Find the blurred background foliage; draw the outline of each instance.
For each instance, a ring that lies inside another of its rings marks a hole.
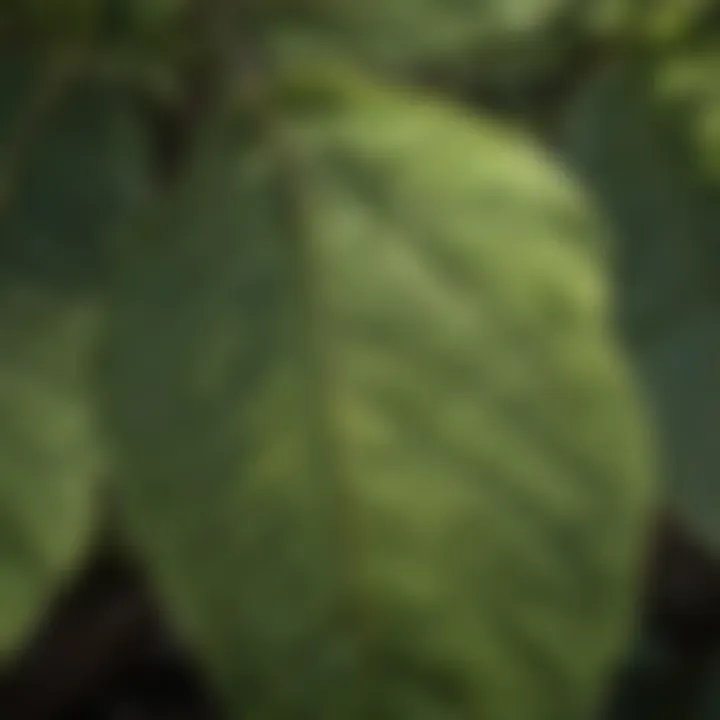
[[[16,643],[16,635],[33,634],[15,617],[35,615],[49,570],[65,578],[96,522],[78,494],[96,491],[108,460],[88,437],[92,409],[82,406],[76,374],[88,357],[70,356],[67,344],[86,354],[100,295],[117,247],[128,241],[124,229],[171,183],[193,152],[197,131],[248,60],[243,42],[260,38],[278,66],[357,61],[378,75],[412,85],[529,134],[586,187],[608,230],[616,328],[631,356],[659,427],[664,492],[643,587],[643,614],[632,655],[619,670],[605,720],[714,720],[720,716],[720,275],[720,7],[715,0],[450,0],[265,0],[2,0],[0,7],[0,290],[6,311],[0,314],[0,422],[37,399],[19,395],[23,376],[53,357],[57,397],[49,396],[27,422],[43,446],[43,462],[28,463],[22,437],[0,448],[24,470],[18,472],[3,455],[0,488],[2,505],[30,506],[34,498],[17,501],[48,469],[70,478],[39,512],[28,510],[39,573],[18,581],[9,625],[0,619],[0,644]],[[81,718],[85,702],[105,709],[86,717],[109,717],[105,699],[95,697],[87,664],[73,665],[60,650],[77,644],[49,627],[0,687],[2,717]],[[66,714],[47,703],[27,711],[42,693],[27,678],[41,686],[65,664],[74,669],[77,691],[48,694]],[[77,610],[100,592],[79,582],[52,622],[83,629]],[[112,582],[101,572],[104,596],[122,598],[138,577],[115,568]],[[13,530],[2,530],[1,562],[13,564]],[[54,413],[66,412],[68,398],[74,398],[60,438]],[[105,664],[109,646],[126,658],[136,651],[105,642]],[[37,344],[30,330],[42,326],[46,344]],[[52,512],[72,504],[70,516]]]

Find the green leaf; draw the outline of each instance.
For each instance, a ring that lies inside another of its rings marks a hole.
[[[684,0],[680,3],[675,0],[609,0],[605,3],[599,3],[600,8],[612,21],[612,28],[633,34],[636,39],[640,38],[662,43],[672,43],[690,34],[714,11],[716,6],[714,0]]]
[[[95,257],[108,242],[108,234],[138,210],[142,154],[135,145],[136,135],[116,131],[129,125],[104,98],[85,94],[45,106],[34,102],[42,82],[33,82],[34,73],[14,75],[21,65],[0,64],[0,99],[0,125],[8,130],[0,157],[0,176],[5,181],[0,216],[0,656],[3,661],[19,646],[42,617],[50,601],[82,555],[92,526],[93,495],[106,461],[91,409],[91,388],[97,325],[101,311],[98,293],[101,268]],[[19,77],[30,84],[27,92]],[[35,116],[39,108],[48,115]]]
[[[679,68],[674,57],[661,62],[636,63],[631,67],[617,67],[589,88],[573,112],[568,144],[570,157],[585,174],[618,229],[619,242],[616,251],[622,317],[627,335],[654,395],[665,437],[664,446],[672,496],[689,529],[719,551],[720,485],[717,478],[720,462],[712,437],[717,391],[715,360],[718,350],[718,319],[720,311],[720,254],[717,241],[720,230],[720,183],[714,183],[690,150],[689,135],[683,137],[682,109],[678,93],[680,75],[668,71]]]
[[[26,638],[43,615],[61,583],[83,553],[92,524],[93,492],[104,464],[94,430],[88,401],[89,359],[96,317],[94,308],[83,303],[67,303],[66,298],[52,297],[33,287],[11,287],[4,281],[0,290],[0,509],[0,660],[4,661]]]
[[[713,249],[720,213],[698,173],[670,132],[659,111],[653,92],[656,65],[638,60],[631,66],[620,65],[610,69],[587,87],[571,111],[566,145],[570,159],[584,175],[616,228],[618,238],[616,258],[624,321],[632,340],[653,339],[719,299],[720,256]]]
[[[67,88],[53,71],[40,67],[30,67],[21,59],[4,57],[5,82],[0,88],[0,98],[8,97],[8,140],[0,155],[0,278],[7,273],[33,278],[42,276],[47,283],[72,289],[95,288],[102,284],[107,270],[108,254],[119,226],[129,216],[140,211],[151,190],[149,154],[145,131],[130,101],[113,89],[68,81]],[[17,89],[19,76],[32,90],[22,92]]]
[[[367,66],[380,67],[387,72],[403,74],[431,68],[484,78],[535,76],[541,68],[544,73],[557,67],[573,37],[582,33],[583,23],[570,0],[461,0],[457,3],[438,0],[401,0],[391,3],[380,0],[368,0],[359,3],[316,0],[298,3],[293,0],[278,0],[269,4],[271,18],[265,21],[271,42],[296,49],[304,44],[311,54],[324,46],[348,55]]]
[[[671,480],[670,495],[679,518],[684,521],[693,534],[714,550],[720,553],[720,481],[720,449],[717,442],[717,429],[720,425],[720,374],[717,367],[720,354],[720,309],[714,308],[703,315],[699,315],[686,325],[666,334],[644,353],[642,358],[660,417],[667,459],[667,472]]]
[[[347,26],[349,35],[371,56],[394,58],[404,56],[423,60],[466,53],[470,50],[481,48],[483,44],[494,43],[500,38],[525,39],[556,17],[566,4],[565,0],[524,0],[508,3],[501,0],[488,0],[450,4],[437,0],[401,0],[391,5],[380,0],[371,0],[369,3],[344,3],[338,21],[341,27]]]
[[[341,91],[293,92],[276,131],[253,129],[247,118],[216,123],[178,192],[158,214],[118,281],[103,390],[120,466],[125,517],[178,624],[208,660],[237,717],[576,720],[588,716],[624,646],[652,483],[646,431],[609,325],[605,281],[595,220],[571,182],[522,138],[424,101],[343,81]]]
[[[716,195],[720,184],[720,96],[717,91],[720,80],[720,52],[718,48],[719,35],[711,32],[709,38],[702,42],[693,43],[689,49],[673,54],[658,67],[656,84],[661,110],[671,117],[674,134],[689,157],[689,161],[715,188]]]

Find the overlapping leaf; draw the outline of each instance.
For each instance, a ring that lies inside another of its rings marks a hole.
[[[711,247],[719,215],[717,206],[700,182],[698,174],[668,130],[667,123],[658,112],[653,90],[654,66],[639,62],[613,68],[586,88],[571,114],[567,145],[571,159],[582,171],[597,192],[619,234],[617,258],[626,322],[633,337],[655,337],[667,327],[686,319],[719,297],[716,279],[720,266],[714,263]]]
[[[3,179],[0,218],[0,544],[0,659],[13,650],[40,618],[52,595],[82,553],[92,521],[93,493],[104,463],[90,408],[91,367],[98,314],[96,291],[102,268],[98,258],[107,235],[136,206],[143,193],[141,153],[136,152],[137,135],[116,129],[130,127],[104,97],[71,97],[56,105],[36,102],[43,90],[42,78],[30,84],[27,93],[17,78],[32,80],[34,72],[19,76],[13,72],[19,65],[3,65],[2,106],[3,147],[0,156],[0,175]]]
[[[588,11],[599,26],[612,31],[630,32],[634,36],[666,42],[672,42],[688,34],[714,12],[716,6],[713,0],[687,0],[681,3],[674,0],[608,0],[589,5]]]
[[[468,57],[468,52],[483,50],[486,45],[496,45],[513,38],[517,52],[534,34],[543,32],[567,5],[566,0],[515,0],[511,2],[492,0],[467,0],[455,4],[434,0],[404,0],[391,4],[378,0],[363,3],[340,3],[335,6],[328,4],[328,14],[333,17],[339,29],[345,31],[348,41],[368,57],[404,64],[407,60],[429,62],[439,59]]]
[[[118,282],[110,333],[105,388],[109,426],[117,442],[126,520],[180,626],[213,666],[237,717],[576,720],[588,716],[624,641],[651,482],[645,431],[609,327],[605,283],[593,218],[569,180],[522,140],[443,109],[343,82],[344,95],[294,93],[276,130],[233,120],[216,125],[179,191],[154,220]]]
[[[596,190],[614,222],[620,238],[617,255],[623,314],[629,337],[653,387],[667,437],[665,445],[672,489],[678,506],[691,528],[715,548],[720,548],[720,487],[718,458],[714,457],[712,406],[716,401],[717,314],[720,301],[720,262],[717,239],[720,228],[720,175],[716,181],[693,151],[692,124],[680,121],[689,117],[680,100],[678,66],[672,58],[660,64],[648,63],[618,68],[589,88],[573,113],[569,152]],[[686,97],[701,98],[690,86]],[[679,105],[669,104],[674,93]]]
[[[648,371],[648,377],[663,424],[664,438],[663,446],[668,448],[668,474],[672,480],[671,495],[676,510],[692,531],[716,551],[720,551],[720,446],[717,441],[717,432],[720,425],[720,374],[717,369],[720,358],[720,312],[715,308],[662,336],[642,357]]]
[[[587,15],[571,0],[461,0],[457,3],[438,0],[401,0],[391,3],[380,0],[361,2],[338,2],[323,0],[277,0],[271,3],[257,2],[260,7],[271,8],[272,17],[268,23],[270,40],[283,49],[304,47],[312,53],[325,46],[338,53],[348,55],[369,67],[400,75],[435,70],[496,83],[525,81],[555,72],[576,41],[590,30]],[[247,5],[238,5],[242,14]]]
[[[0,533],[0,655],[2,660],[32,631],[62,581],[83,552],[91,524],[93,490],[102,466],[98,442],[94,434],[87,400],[88,358],[95,320],[93,308],[71,303],[28,286],[11,287],[4,279],[0,293],[0,506],[2,510]]]
[[[45,72],[39,67],[28,70],[25,62],[8,60],[7,94],[10,98],[7,107],[7,131],[0,151],[2,188],[0,211],[0,273],[22,274],[29,278],[43,275],[51,285],[87,290],[101,283],[107,270],[107,252],[113,243],[108,236],[127,215],[137,211],[148,194],[150,185],[147,149],[141,128],[128,101],[113,90],[65,82],[52,68]],[[30,92],[15,89],[15,78],[25,76]]]
[[[659,97],[659,112],[667,114],[675,137],[688,154],[688,160],[713,187],[717,196],[720,183],[720,91],[720,51],[719,47],[720,35],[709,32],[709,37],[701,43],[691,44],[690,48],[672,55],[657,69],[656,91]]]

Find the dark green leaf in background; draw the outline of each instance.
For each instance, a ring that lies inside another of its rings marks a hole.
[[[606,0],[606,2],[589,3],[589,12],[607,29],[632,35],[635,40],[642,38],[665,43],[674,41],[689,33],[705,20],[716,8],[715,0],[640,0]]]
[[[329,14],[335,17],[338,27],[347,33],[348,41],[364,55],[393,64],[402,64],[443,60],[460,60],[468,57],[469,52],[512,38],[517,51],[536,33],[542,32],[567,5],[566,0],[461,0],[449,3],[442,0],[400,0],[390,3],[380,0],[371,0],[363,3],[345,2],[330,6]]]
[[[605,278],[595,221],[570,181],[521,138],[422,101],[344,84],[346,95],[294,96],[279,127],[252,131],[246,120],[217,124],[180,189],[154,220],[118,282],[104,380],[109,428],[116,439],[125,517],[179,626],[208,659],[238,718],[577,720],[589,716],[626,641],[651,487],[647,435],[610,327]]]
[[[699,147],[712,154],[712,144],[706,140],[696,143],[694,121],[710,109],[714,96],[706,75],[689,73],[684,54],[613,69],[597,82],[587,87],[572,114],[568,145],[570,158],[581,170],[597,193],[616,229],[619,240],[616,250],[619,299],[623,325],[653,392],[665,438],[666,470],[676,506],[691,531],[715,549],[720,550],[720,457],[717,450],[720,364],[720,325],[720,174],[713,176],[707,156],[700,156]],[[711,74],[712,65],[703,66]]]
[[[600,8],[610,7],[614,0],[596,0],[592,11],[572,0],[397,0],[367,0],[360,2],[325,0],[260,0],[254,4],[265,10],[270,43],[288,53],[321,53],[321,48],[359,61],[365,67],[402,81],[432,78],[453,82],[480,83],[510,92],[532,79],[545,78],[560,71],[562,64],[576,48],[580,39],[597,36],[595,14],[605,15]],[[247,5],[238,3],[239,24],[242,28]]]
[[[584,88],[578,102],[571,110],[567,144],[570,159],[581,171],[597,194],[617,232],[616,260],[623,322],[633,342],[650,341],[720,299],[719,275],[720,265],[713,264],[708,249],[714,240],[720,209],[707,195],[697,172],[687,162],[678,143],[674,143],[662,116],[657,113],[652,90],[653,67],[639,61],[630,66],[615,66]]]
[[[128,215],[138,212],[149,193],[151,180],[148,153],[144,131],[130,102],[112,89],[64,80],[52,69],[45,73],[28,71],[28,83],[32,89],[20,100],[16,79],[25,65],[7,60],[8,109],[7,132],[0,150],[0,278],[7,272],[32,279],[43,275],[49,283],[75,289],[97,288],[103,281],[107,270],[108,251],[117,227]]]
[[[716,198],[720,181],[720,34],[711,31],[702,42],[693,43],[681,52],[672,53],[657,69],[655,84],[658,97],[658,112],[668,115],[675,139],[688,154],[688,162],[698,169],[705,180],[714,187]]]
[[[662,423],[664,438],[663,447],[668,448],[666,471],[670,479],[670,498],[677,513],[694,535],[716,552],[720,552],[720,444],[718,436],[720,429],[720,307],[694,318],[664,335],[641,355]]]
[[[83,553],[92,524],[94,490],[103,467],[99,443],[94,431],[88,401],[89,358],[97,315],[93,308],[81,303],[72,303],[25,284],[13,287],[4,279],[0,291],[0,608],[0,662],[18,646],[35,627],[61,583]]]
[[[110,233],[136,211],[147,190],[148,177],[137,135],[130,120],[101,94],[84,93],[45,99],[44,78],[6,59],[0,66],[0,125],[3,129],[0,162],[2,193],[0,200],[0,594],[0,659],[4,660],[37,624],[51,599],[84,550],[92,524],[94,491],[104,469],[104,457],[90,408],[90,386],[97,327],[100,311],[98,292],[105,270],[101,258],[110,243]]]

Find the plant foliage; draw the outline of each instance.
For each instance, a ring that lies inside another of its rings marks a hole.
[[[710,82],[717,69],[708,53],[681,51],[648,56],[614,67],[585,89],[584,94],[572,110],[568,146],[570,153],[595,188],[617,230],[616,260],[624,328],[653,393],[663,432],[667,471],[674,503],[692,531],[716,550],[720,548],[717,444],[713,415],[718,412],[716,363],[720,301],[720,256],[716,240],[720,226],[720,177],[715,166],[712,116],[717,110]]]
[[[601,714],[632,641],[660,469],[669,482],[663,501],[711,554],[720,550],[717,430],[720,177],[718,14],[712,1],[578,4],[571,0],[209,1],[36,0],[4,3],[0,10],[0,597],[0,658],[13,660],[102,531],[107,489],[122,533],[148,569],[164,609],[217,686],[229,717],[417,720],[588,720]],[[523,108],[523,129],[498,106]]]
[[[294,92],[269,129],[232,116],[214,125],[179,190],[155,218],[119,282],[110,331],[109,412],[119,441],[126,516],[181,624],[219,670],[228,692],[247,713],[266,717],[584,717],[624,638],[639,532],[646,514],[649,474],[644,436],[636,419],[634,400],[608,334],[606,291],[591,214],[565,177],[522,140],[446,109],[340,77],[339,86]]]

